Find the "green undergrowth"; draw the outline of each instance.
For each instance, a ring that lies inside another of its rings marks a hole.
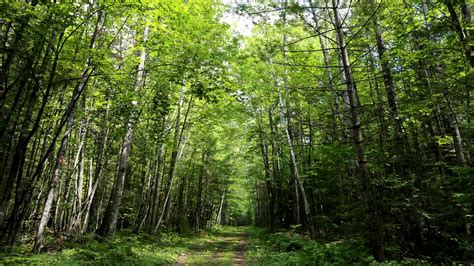
[[[229,265],[233,264],[240,246],[240,241],[245,238],[245,253],[244,257],[246,265],[306,265],[335,264],[339,265],[354,264],[374,264],[383,265],[406,264],[427,264],[427,261],[407,259],[401,262],[389,261],[382,263],[376,263],[367,248],[358,240],[343,240],[333,241],[311,240],[290,230],[271,234],[262,229],[251,227],[217,227],[210,230],[189,234],[163,233],[152,235],[125,230],[118,233],[113,238],[103,238],[92,234],[70,239],[49,236],[45,241],[45,247],[40,254],[31,254],[31,241],[27,241],[13,249],[8,253],[0,253],[0,265],[34,264],[71,265],[88,265],[92,264],[105,265],[174,265],[179,259],[187,264],[216,265]]]
[[[247,263],[251,265],[319,265],[323,264],[338,265],[358,264],[365,265],[387,265],[414,264],[419,265],[428,263],[426,261],[413,259],[406,259],[403,261],[388,261],[381,263],[377,263],[371,255],[369,250],[364,246],[362,241],[356,240],[339,240],[335,241],[313,240],[292,231],[279,232],[271,234],[262,229],[256,228],[249,229],[249,236],[247,244],[246,259]]]
[[[0,265],[5,264],[44,264],[67,265],[104,264],[145,265],[167,264],[171,264],[177,261],[180,254],[196,246],[204,245],[205,242],[212,240],[214,236],[212,232],[206,232],[184,235],[179,235],[175,233],[165,233],[154,235],[136,233],[126,230],[118,233],[112,238],[102,238],[95,235],[86,235],[72,240],[62,241],[58,238],[48,240],[45,246],[44,251],[39,254],[34,254],[30,253],[31,247],[31,243],[18,246],[7,254],[0,253]]]
[[[280,232],[269,234],[261,229],[255,228],[250,231],[250,236],[247,245],[246,259],[249,263],[257,265],[300,265],[331,264],[364,263],[370,263],[374,261],[373,257],[369,254],[368,250],[358,243],[354,241],[346,241],[324,242],[311,240],[292,231]]]

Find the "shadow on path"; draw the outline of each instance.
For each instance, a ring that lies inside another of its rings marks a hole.
[[[224,231],[220,231],[213,233],[202,241],[189,245],[189,249],[184,253],[179,256],[178,261],[175,265],[194,265],[198,264],[215,265],[245,265],[245,250],[247,233],[243,231],[232,232]]]

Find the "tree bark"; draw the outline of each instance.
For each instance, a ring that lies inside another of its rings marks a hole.
[[[326,75],[328,79],[328,86],[330,90],[331,94],[333,98],[332,111],[332,130],[333,140],[337,140],[338,122],[341,123],[344,121],[340,108],[339,100],[339,96],[337,94],[331,67],[328,47],[327,40],[328,39],[324,40],[324,38],[328,38],[319,30],[320,27],[318,19],[315,12],[314,8],[311,9],[312,14],[312,18],[315,24],[315,29],[319,29],[314,31],[318,36],[319,43],[322,51],[325,67]],[[342,132],[342,136],[346,135],[344,130]]]
[[[295,182],[296,187],[300,192],[303,200],[303,204],[305,215],[311,238],[314,239],[317,237],[310,206],[304,186],[300,178],[296,156],[294,148],[293,141],[290,131],[291,121],[289,112],[290,108],[288,99],[283,100],[282,94],[280,90],[278,90],[279,104],[280,108],[281,118],[284,124],[285,133],[290,155],[291,172]],[[285,93],[287,96],[289,92],[288,83],[288,71],[285,66],[285,71],[283,79],[284,81]],[[283,55],[283,60],[286,64],[286,51],[287,37],[285,32],[283,39],[283,47],[282,51]],[[286,24],[286,12],[284,19]],[[299,209],[299,205],[295,207]],[[287,4],[285,1],[285,5]]]
[[[197,201],[194,214],[194,224],[195,228],[199,230],[201,226],[201,215],[203,204],[203,176],[205,173],[204,169],[205,165],[206,158],[207,158],[205,149],[202,152],[201,162],[202,162],[201,170],[198,176],[198,181],[197,196]]]
[[[336,32],[340,50],[346,80],[348,100],[349,100],[352,125],[353,140],[355,144],[357,162],[356,173],[361,185],[361,193],[364,204],[366,217],[365,218],[366,223],[369,228],[369,240],[370,240],[374,257],[378,261],[383,261],[384,255],[382,221],[378,212],[378,208],[369,175],[364,145],[364,139],[362,131],[359,110],[359,105],[356,94],[357,90],[355,82],[352,75],[347,47],[344,34],[342,28],[342,24],[338,8],[339,4],[339,0],[332,0],[333,9]]]
[[[384,42],[382,35],[382,31],[377,13],[374,16],[375,36],[377,45],[377,49],[382,70],[383,79],[387,98],[389,107],[390,113],[394,127],[396,141],[397,140],[406,150],[403,132],[401,118],[400,120],[398,107],[392,73],[388,59],[386,56],[386,50]],[[371,2],[374,6],[376,4],[376,0],[371,0]],[[378,12],[375,9],[374,12]]]
[[[79,137],[80,141],[79,146],[78,160],[77,169],[77,173],[76,188],[74,204],[75,208],[75,212],[73,216],[73,222],[72,220],[70,231],[73,233],[80,233],[82,230],[83,201],[83,192],[85,155],[85,140],[87,132],[85,127],[87,123],[83,117],[79,131]],[[85,113],[85,96],[83,99],[83,108]]]
[[[132,144],[135,119],[136,114],[132,113],[127,125],[127,130],[121,148],[118,161],[117,172],[113,188],[101,227],[98,232],[101,236],[110,236],[114,234],[116,230],[117,221],[122,199],[124,185],[127,173],[130,153]],[[139,64],[137,70],[137,74],[135,88],[137,90],[143,86],[142,81],[145,64],[146,54],[146,50],[144,47],[140,52]],[[144,44],[148,36],[149,30],[148,26],[145,26],[142,38],[142,42]]]
[[[62,167],[65,163],[65,156],[67,152],[68,143],[73,124],[73,115],[72,113],[69,119],[67,127],[59,149],[52,177],[51,178],[49,186],[49,190],[43,210],[42,214],[38,228],[35,238],[35,242],[33,247],[32,252],[37,253],[41,252],[43,236],[49,217],[50,212],[55,195],[55,189],[57,184],[59,180]]]
[[[45,73],[50,64],[57,35],[56,31],[52,35],[45,52],[37,77],[33,77],[32,79],[36,79],[36,84],[34,84],[29,98],[27,108],[21,125],[20,134],[10,168],[10,172],[8,176],[2,197],[2,201],[0,204],[0,225],[2,224],[7,204],[9,202],[15,181],[17,185],[16,189],[19,190],[23,177],[23,171],[27,150],[28,144],[38,128],[41,117],[41,113],[37,115],[36,120],[33,120],[34,109],[39,97],[39,91],[43,83]],[[51,76],[54,76],[57,63],[57,55],[54,60]],[[44,105],[46,104],[47,98],[43,99],[42,107],[44,110]],[[30,130],[30,127],[34,121],[34,125]]]
[[[103,119],[103,127],[100,133],[98,143],[98,150],[96,159],[94,175],[93,179],[95,182],[88,207],[87,206],[86,214],[89,218],[87,222],[87,231],[91,232],[95,232],[97,228],[98,212],[98,208],[100,204],[101,199],[96,195],[97,191],[97,187],[101,184],[102,180],[102,170],[104,166],[103,160],[108,142],[109,131],[108,121],[109,115],[109,105],[107,104],[106,110]],[[102,194],[100,189],[98,194]]]
[[[458,15],[455,9],[453,4],[453,0],[443,0],[449,12],[454,30],[458,35],[461,43],[461,47],[465,55],[468,62],[470,63],[471,67],[474,67],[474,51],[472,50],[473,46],[468,42],[469,38],[469,30],[464,30]],[[463,1],[461,5],[461,9],[464,21],[468,24],[467,26],[472,23],[470,13],[470,8],[469,4]]]
[[[150,224],[151,232],[155,234],[154,227],[154,226],[157,222],[156,218],[159,212],[160,196],[161,192],[162,176],[164,164],[165,155],[166,151],[166,146],[163,139],[163,143],[161,144],[159,149],[158,154],[156,169],[154,175],[155,181],[154,190],[153,209],[150,220]]]
[[[219,225],[222,223],[222,213],[224,202],[226,190],[224,189],[223,193],[222,194],[217,215],[216,224]]]

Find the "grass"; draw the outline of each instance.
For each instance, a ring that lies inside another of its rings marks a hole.
[[[86,235],[67,241],[58,237],[51,237],[46,240],[46,245],[43,252],[39,254],[31,254],[31,243],[17,246],[8,254],[0,254],[0,265],[35,264],[72,265],[106,264],[135,265],[172,265],[179,261],[186,264],[229,265],[236,263],[239,258],[243,245],[245,246],[244,260],[247,265],[309,265],[332,264],[376,264],[368,249],[359,240],[343,240],[333,241],[311,240],[292,231],[287,231],[270,234],[262,229],[251,227],[220,227],[194,234],[180,235],[173,233],[164,233],[152,235],[127,231],[121,231],[112,238],[103,238],[93,235]],[[401,262],[386,262],[381,265],[406,264],[427,264],[423,260],[406,260]]]
[[[57,240],[47,244],[46,251],[39,254],[33,254],[29,252],[31,245],[21,245],[17,247],[8,254],[0,254],[0,264],[42,264],[65,265],[102,264],[126,264],[133,265],[170,264],[176,262],[180,254],[187,250],[189,246],[196,245],[207,238],[200,235],[190,235],[182,236],[172,233],[166,233],[158,235],[136,234],[130,231],[122,231],[112,238],[101,238],[94,235],[86,235],[66,243],[62,244]],[[61,245],[61,248],[54,248],[54,245]]]
[[[158,264],[163,265],[176,263],[180,257],[186,257],[186,264],[207,264],[211,262],[215,264],[230,264],[234,257],[235,242],[231,237],[249,228],[223,227],[213,229],[192,234],[180,235],[173,233],[164,233],[152,235],[125,230],[118,233],[112,238],[102,238],[92,234],[79,237],[73,240],[66,241],[58,237],[50,237],[45,240],[45,247],[42,253],[38,254],[31,253],[31,243],[18,245],[7,254],[0,253],[0,265],[35,264],[70,265],[99,264],[154,265]]]
[[[244,233],[250,229],[247,227],[217,227],[212,230],[207,232],[206,240],[201,240],[199,245],[189,246],[181,262],[185,262],[186,264],[229,265],[234,263],[242,241],[246,238],[246,233]]]
[[[250,236],[247,245],[246,260],[249,264],[258,265],[304,265],[337,264],[346,264],[359,263],[366,264],[375,262],[373,258],[365,247],[360,242],[347,240],[343,240],[331,242],[315,241],[290,231],[280,232],[269,234],[263,230],[258,228],[253,228],[250,232]]]
[[[353,239],[337,240],[333,241],[325,240],[310,240],[309,238],[296,233],[291,230],[270,234],[264,230],[259,228],[250,228],[245,261],[250,265],[347,265],[351,264],[372,265],[429,265],[427,261],[416,259],[407,258],[402,261],[387,261],[380,263],[375,261],[370,253],[369,249],[364,246],[362,240]]]

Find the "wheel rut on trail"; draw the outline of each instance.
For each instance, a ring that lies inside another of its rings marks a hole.
[[[245,260],[245,254],[247,233],[242,231],[237,232],[220,232],[214,233],[209,237],[191,245],[188,250],[187,250],[179,256],[178,261],[175,265],[194,265],[198,264],[213,265],[246,265]]]

